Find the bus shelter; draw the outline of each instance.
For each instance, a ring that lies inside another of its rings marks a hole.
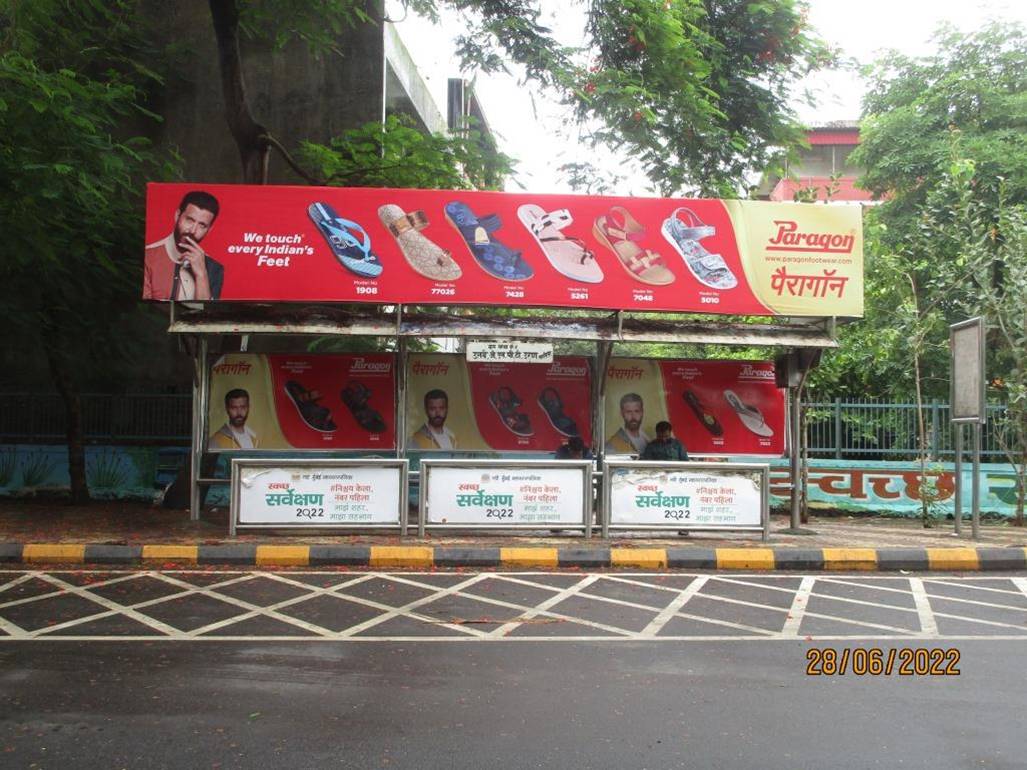
[[[395,509],[405,532],[404,494],[380,499],[373,483],[353,477],[353,466],[379,475],[382,490],[418,482],[422,501],[419,526],[498,529],[524,527],[591,530],[591,462],[552,459],[578,438],[596,462],[604,531],[617,526],[619,505],[624,528],[726,529],[730,518],[694,520],[698,488],[711,511],[733,494],[766,510],[766,477],[750,466],[630,464],[661,419],[671,421],[695,459],[792,455],[793,485],[797,480],[796,409],[787,410],[785,394],[826,348],[836,347],[835,324],[862,315],[862,239],[859,209],[715,200],[643,199],[439,191],[165,184],[148,187],[146,298],[169,301],[170,332],[179,336],[195,365],[190,508],[198,518],[203,486],[217,483],[204,459],[221,450],[243,460],[233,472],[233,507],[270,504],[265,525],[324,526],[325,501],[345,527],[380,526],[379,511]],[[631,344],[765,346],[781,352],[776,361],[719,361],[631,356]],[[736,477],[755,472],[751,488],[719,484],[714,470]],[[312,347],[331,350],[337,341],[348,353],[311,353]],[[428,339],[452,352],[426,352]],[[670,517],[655,525],[647,507]],[[330,464],[319,459],[340,452],[349,456]],[[403,463],[423,460],[424,475]]]

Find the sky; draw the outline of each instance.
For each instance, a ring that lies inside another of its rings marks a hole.
[[[625,175],[621,195],[651,195],[643,175],[625,158],[596,156],[594,151],[578,142],[574,124],[563,110],[510,75],[476,76],[475,89],[502,150],[517,159],[516,176],[508,184],[508,191],[527,190],[539,193],[571,192],[556,170],[561,164],[574,161],[594,161]],[[987,19],[1014,20],[1027,25],[1027,3],[1007,0],[869,0],[810,0],[810,23],[828,43],[841,49],[844,56],[867,64],[882,50],[895,49],[910,55],[928,55],[933,49],[930,38],[941,22],[950,22],[963,31],[974,30]],[[454,31],[460,29],[460,18],[454,15],[444,17],[440,28],[409,15],[396,27],[438,105],[445,105],[447,78],[460,76],[458,60],[451,54]],[[859,119],[863,86],[858,75],[851,71],[820,73],[798,85],[817,94],[817,107],[810,107],[796,100],[794,107],[801,120],[810,123]],[[583,25],[583,4],[541,0],[544,21],[568,44],[578,43]],[[402,8],[389,9],[393,19],[402,17]]]

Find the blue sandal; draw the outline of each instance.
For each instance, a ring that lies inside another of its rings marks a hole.
[[[377,256],[371,252],[370,237],[358,223],[341,218],[329,204],[322,202],[315,202],[308,207],[308,214],[327,242],[333,253],[342,265],[357,275],[367,278],[377,278],[383,271],[383,267]]]
[[[522,257],[520,251],[515,251],[503,244],[489,237],[503,226],[497,215],[491,214],[478,218],[464,202],[454,201],[445,205],[446,219],[457,229],[475,260],[489,274],[502,280],[517,281],[527,280],[533,276],[533,269]]]

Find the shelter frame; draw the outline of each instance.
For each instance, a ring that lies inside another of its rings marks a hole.
[[[406,390],[405,362],[410,338],[488,338],[592,341],[595,345],[593,389],[593,437],[602,437],[605,408],[605,372],[617,343],[717,344],[731,346],[764,346],[794,351],[836,349],[836,317],[779,318],[757,323],[728,315],[715,320],[691,314],[552,310],[543,317],[533,309],[507,308],[502,315],[491,312],[495,309],[464,306],[447,308],[397,305],[195,302],[169,304],[169,332],[179,336],[194,362],[193,417],[190,462],[190,514],[193,521],[200,518],[203,485],[223,484],[227,480],[213,477],[204,460],[206,424],[210,393],[210,358],[213,352],[223,352],[226,338],[240,336],[240,349],[260,336],[288,336],[375,337],[395,340],[395,350],[400,362],[396,379],[396,457],[406,458],[405,418]],[[597,459],[601,470],[605,459],[603,441],[596,439]],[[800,442],[789,436],[788,451],[794,455]],[[800,484],[794,471],[791,478],[793,499]],[[323,453],[312,450],[301,454],[311,457]]]

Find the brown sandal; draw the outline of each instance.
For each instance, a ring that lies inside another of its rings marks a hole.
[[[418,210],[408,214],[395,204],[386,204],[377,209],[379,218],[396,240],[401,252],[408,263],[418,274],[435,281],[452,281],[461,277],[462,270],[449,253],[431,241],[420,232],[427,227],[429,223],[423,211]]]
[[[652,285],[667,285],[674,282],[675,276],[666,266],[661,255],[648,249],[644,249],[637,244],[645,237],[645,228],[633,218],[625,208],[618,206],[611,208],[608,215],[598,217],[593,228],[593,233],[597,239],[617,256],[620,263],[631,276],[640,282]]]

